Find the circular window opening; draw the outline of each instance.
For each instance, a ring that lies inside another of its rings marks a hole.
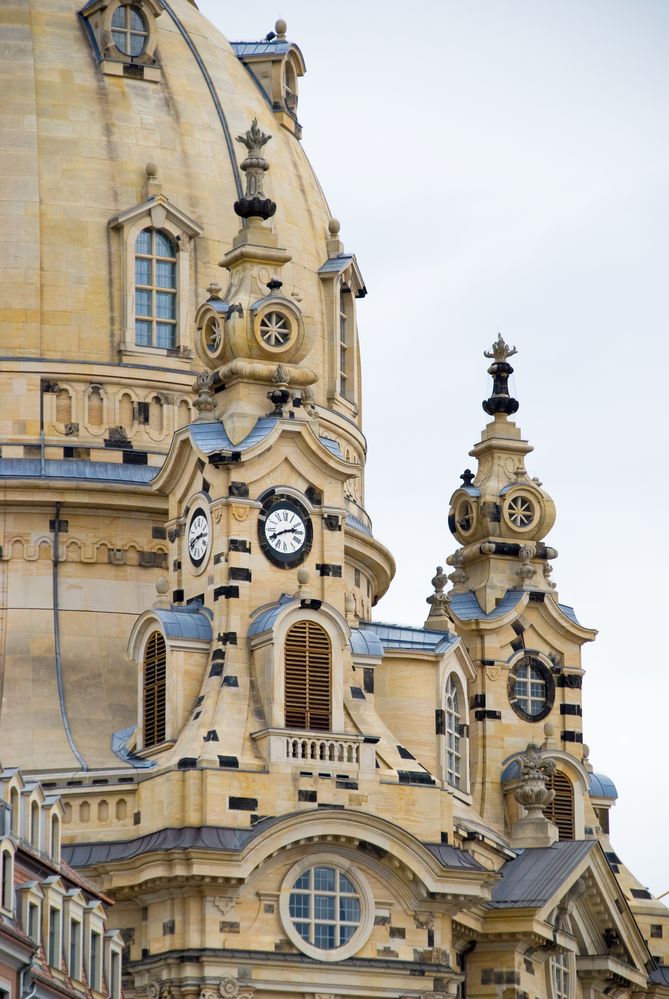
[[[508,501],[507,510],[507,518],[514,527],[521,529],[525,529],[529,527],[533,524],[536,515],[535,506],[531,499],[524,495],[515,495]]]
[[[325,861],[307,866],[302,861],[288,873],[281,895],[280,908],[285,929],[292,942],[310,956],[327,961],[337,961],[348,957],[360,949],[373,927],[374,907],[371,903],[371,893],[361,876]]]
[[[260,319],[259,328],[260,337],[267,346],[275,348],[279,348],[285,346],[290,340],[292,333],[292,326],[288,316],[278,311],[273,310],[264,314]]]
[[[463,534],[467,534],[472,530],[474,523],[474,510],[470,501],[464,498],[458,505],[456,515],[456,525]]]
[[[204,326],[203,335],[203,339],[206,350],[211,354],[215,354],[220,348],[222,340],[222,331],[218,320],[212,316],[207,319]]]
[[[148,40],[148,25],[142,12],[136,5],[125,5],[117,7],[112,16],[112,37],[116,46],[123,54],[133,57],[139,56],[145,51]]]
[[[509,676],[509,699],[513,709],[519,717],[532,722],[541,720],[548,715],[553,706],[555,689],[553,678],[549,669],[539,660],[532,657],[525,657],[516,664],[512,669]]]

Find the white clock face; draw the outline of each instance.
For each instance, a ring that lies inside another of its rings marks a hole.
[[[266,518],[264,528],[265,536],[272,549],[280,555],[294,555],[303,547],[306,537],[306,526],[304,521],[295,510],[285,507],[280,507],[271,511]]]
[[[188,534],[188,552],[191,560],[195,566],[201,565],[205,558],[209,547],[209,523],[203,511],[199,509],[194,513],[190,523]]]

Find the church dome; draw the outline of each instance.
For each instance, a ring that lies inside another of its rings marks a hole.
[[[319,316],[317,271],[326,258],[329,212],[319,186],[296,134],[296,79],[305,66],[298,48],[283,37],[265,45],[265,62],[252,45],[233,47],[188,0],[177,0],[165,6],[143,0],[130,4],[116,0],[92,0],[82,8],[80,0],[31,1],[13,8],[12,40],[3,57],[3,72],[11,99],[11,112],[3,115],[0,136],[5,153],[0,168],[6,218],[11,218],[0,268],[0,280],[5,290],[0,325],[4,355],[108,363],[124,362],[157,364],[177,370],[191,369],[193,315],[209,284],[222,276],[218,265],[240,224],[232,208],[244,188],[239,166],[243,151],[235,139],[256,118],[261,129],[272,136],[267,153],[272,165],[266,181],[267,194],[278,206],[275,218],[280,240],[291,254],[288,294],[299,288],[307,318]],[[147,357],[128,334],[135,321],[124,306],[128,277],[122,240],[130,235],[129,214],[152,199],[158,202],[154,213],[144,212],[147,225],[165,227],[165,198],[174,255],[189,251],[189,266],[178,265],[179,299],[175,334],[147,332],[148,345],[161,353]],[[278,84],[263,72],[283,74]],[[141,53],[123,57],[134,45]],[[174,382],[166,370],[163,381]]]

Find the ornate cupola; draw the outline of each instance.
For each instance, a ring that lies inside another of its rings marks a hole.
[[[206,411],[225,423],[226,433],[234,444],[246,436],[259,418],[268,415],[268,396],[276,414],[276,392],[281,392],[281,403],[288,403],[293,418],[307,418],[310,410],[301,403],[311,398],[308,389],[318,378],[314,370],[301,364],[314,346],[315,330],[313,323],[306,323],[300,306],[301,294],[292,283],[290,296],[284,291],[287,281],[282,272],[293,257],[280,244],[269,223],[278,206],[264,191],[264,182],[270,166],[263,149],[272,137],[261,130],[255,118],[245,134],[236,138],[247,150],[240,166],[246,177],[246,192],[233,204],[242,224],[220,265],[230,273],[225,293],[216,283],[208,287],[209,296],[196,313],[195,350],[206,369],[195,388],[202,395],[203,389],[216,404]]]
[[[453,494],[450,501],[449,528],[462,546],[448,561],[456,570],[450,575],[454,591],[473,590],[484,612],[490,613],[509,589],[552,591],[550,559],[557,557],[557,552],[544,544],[543,540],[554,524],[556,513],[554,503],[537,478],[531,478],[525,467],[525,458],[533,449],[510,418],[518,409],[520,403],[509,394],[508,380],[514,370],[507,360],[517,352],[515,347],[509,347],[500,334],[490,350],[483,354],[492,361],[487,371],[493,379],[492,394],[482,404],[484,411],[494,418],[484,428],[480,440],[469,453],[478,463],[476,474],[467,468],[461,476],[462,484]]]

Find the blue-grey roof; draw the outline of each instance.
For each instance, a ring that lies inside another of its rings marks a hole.
[[[461,593],[451,593],[449,600],[449,606],[460,620],[475,620],[480,619],[493,620],[502,616],[515,607],[525,592],[521,589],[509,589],[493,610],[486,614],[481,607],[475,594],[469,591]]]
[[[342,254],[327,260],[319,269],[318,274],[340,274],[347,268],[353,259],[353,255],[349,254]]]
[[[320,436],[320,441],[333,455],[340,458],[344,458],[339,444],[336,440],[324,436]]]
[[[27,478],[74,479],[92,481],[103,481],[123,484],[144,485],[149,483],[160,470],[156,467],[145,465],[136,465],[69,459],[45,459],[43,463],[40,458],[0,458],[0,478]]]
[[[605,798],[615,800],[619,796],[614,782],[607,775],[600,773],[593,773],[590,775],[589,790],[590,795],[594,797]]]
[[[284,40],[280,41],[276,39],[270,41],[263,40],[256,42],[229,42],[238,58],[251,58],[255,56],[279,56],[284,54],[289,51],[290,46],[290,42]]]
[[[384,647],[375,632],[370,629],[361,630],[356,628],[351,630],[350,645],[351,651],[355,655],[382,657],[384,652]]]
[[[361,623],[361,630],[374,632],[385,650],[394,649],[403,649],[430,652],[441,654],[457,643],[458,639],[457,635],[451,633],[376,622]]]
[[[237,444],[233,444],[220,421],[205,423],[192,423],[189,428],[191,437],[195,445],[206,454],[218,451],[243,451],[259,443],[267,437],[277,423],[277,419],[273,417],[265,417],[259,419],[253,428],[245,438]]]
[[[362,520],[354,515],[349,513],[345,518],[345,523],[349,526],[369,536],[372,536],[372,531]]]
[[[520,776],[520,767],[517,758],[511,761],[504,769],[502,775],[501,780],[503,784],[509,781],[518,779]]]
[[[447,844],[435,843],[428,843],[424,845],[440,863],[445,868],[452,868],[480,870],[484,870],[483,866],[477,861],[467,852]]]
[[[248,630],[248,638],[269,630],[273,627],[274,622],[285,604],[292,601],[295,598],[287,594],[282,594],[277,602],[268,607],[259,614],[255,611],[251,614],[258,614],[254,618]]]
[[[476,497],[480,496],[480,488],[473,486],[466,486],[464,485],[459,488],[459,491],[463,491],[472,497]]]
[[[651,971],[649,975],[651,982],[669,987],[669,966],[665,965],[656,965]]]
[[[137,726],[133,725],[112,734],[111,745],[112,752],[120,759],[138,769],[148,769],[156,766],[157,761],[153,760],[148,760],[138,757],[127,748],[127,744],[130,739],[136,730]]]
[[[565,604],[559,603],[558,606],[562,613],[574,623],[580,626],[580,623],[575,613],[574,608],[570,606]]]
[[[483,905],[488,908],[540,908],[551,899],[571,873],[596,845],[594,840],[569,841],[564,839],[547,848],[533,848],[520,851],[516,859],[508,861],[501,869],[502,878],[493,886],[491,900]]]
[[[160,621],[167,639],[175,638],[199,640],[210,642],[213,634],[211,623],[213,615],[209,610],[197,603],[192,605],[180,606],[174,606],[169,609],[157,609],[153,612]]]

